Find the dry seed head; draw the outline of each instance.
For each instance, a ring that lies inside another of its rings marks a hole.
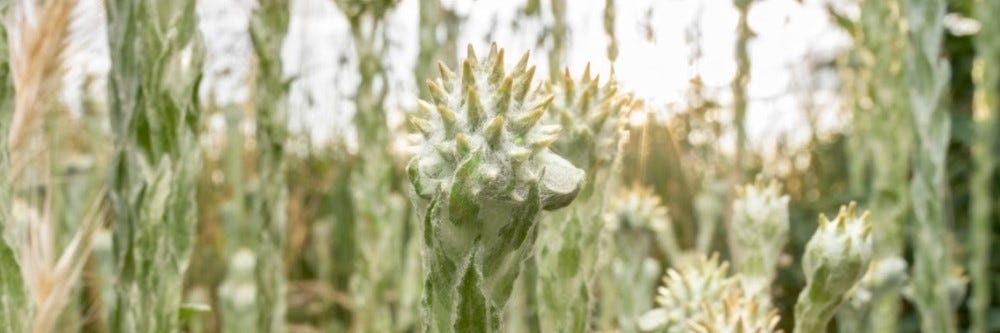
[[[553,96],[548,94],[528,94],[520,92],[530,85],[534,71],[528,68],[526,54],[510,72],[506,71],[504,63],[504,51],[494,44],[485,59],[480,61],[470,45],[459,76],[443,65],[439,65],[440,79],[427,83],[433,100],[420,102],[411,122],[412,127],[422,135],[423,139],[418,152],[409,165],[408,172],[419,196],[428,200],[438,189],[447,190],[451,188],[457,167],[475,155],[477,162],[472,191],[474,195],[502,200],[519,200],[526,197],[530,187],[538,183],[543,207],[547,209],[559,208],[569,203],[579,190],[584,173],[563,158],[551,152],[549,148],[560,136],[559,126],[539,126],[540,120],[552,104]]]

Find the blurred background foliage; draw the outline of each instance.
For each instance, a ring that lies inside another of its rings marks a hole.
[[[665,207],[680,247],[730,258],[726,238],[735,186],[752,181],[757,174],[778,180],[789,197],[790,235],[771,292],[781,316],[780,328],[791,332],[794,301],[805,283],[799,256],[816,228],[816,216],[853,200],[870,209],[878,196],[909,196],[909,190],[878,192],[878,165],[896,162],[904,167],[893,171],[908,182],[914,171],[907,156],[878,155],[863,147],[880,139],[916,144],[912,131],[875,132],[899,125],[871,115],[873,90],[890,89],[891,80],[871,64],[863,11],[876,0],[739,0],[723,5],[725,16],[714,17],[697,10],[686,23],[654,24],[670,6],[655,2],[534,0],[503,3],[517,9],[496,12],[488,22],[472,21],[476,6],[498,7],[474,0],[342,0],[242,1],[186,0],[199,8],[197,42],[205,45],[204,77],[198,102],[197,143],[178,149],[202,155],[192,181],[196,204],[195,232],[174,329],[191,332],[417,332],[422,323],[420,296],[423,278],[416,214],[407,199],[411,190],[404,171],[411,152],[402,116],[414,108],[416,98],[428,99],[425,80],[437,77],[438,61],[456,69],[466,42],[482,46],[503,38],[517,40],[507,52],[531,51],[541,78],[557,78],[565,66],[575,73],[589,60],[605,78],[629,61],[658,61],[630,58],[628,52],[642,52],[636,45],[657,45],[657,36],[684,36],[677,51],[686,67],[683,90],[658,89],[658,79],[623,75],[618,86],[644,100],[632,109],[616,182],[622,187],[640,185],[650,188]],[[973,79],[978,56],[989,58],[984,64],[1000,65],[997,24],[987,24],[986,0],[948,0],[941,56],[951,68],[941,107],[950,117],[943,204],[947,233],[939,241],[952,250],[952,262],[964,267],[972,282],[953,315],[959,331],[1000,332],[1000,247],[988,242],[978,255],[972,240],[977,233],[1000,234],[1000,181],[994,164],[1000,154],[997,81]],[[760,56],[751,51],[758,36],[743,20],[790,19],[766,14],[786,6],[823,11],[826,29],[844,43],[830,52],[808,56],[788,71],[792,82],[776,96],[795,96],[795,106],[762,115],[761,111],[777,104],[746,90],[763,77],[753,69]],[[53,156],[84,161],[80,171],[68,171],[63,179],[93,191],[101,184],[86,177],[103,177],[112,171],[112,131],[116,105],[108,102],[108,69],[98,65],[91,72],[66,74],[84,83],[61,88],[76,91],[58,111],[68,116],[59,130],[80,135],[54,147]],[[123,227],[107,222],[95,236],[94,250],[55,331],[116,332],[112,286],[121,283],[110,234]],[[619,298],[599,273],[591,330],[614,332],[612,300]],[[516,292],[508,312],[521,316],[509,325],[511,332],[537,331],[537,304]],[[80,0],[80,26],[99,25],[98,34],[118,31],[113,24],[104,31],[105,11],[114,18],[114,6]],[[911,302],[899,301],[898,332],[920,332],[921,316]],[[748,122],[782,122],[771,117],[799,119],[793,126],[806,136],[776,127],[764,137],[746,128]],[[705,56],[705,49],[719,43],[736,45],[723,65]],[[994,97],[986,118],[974,118],[977,92]],[[0,287],[6,287],[10,260],[5,246],[0,248]],[[714,66],[733,67],[721,84],[701,72]],[[986,202],[985,228],[975,229],[974,201]],[[240,276],[242,248],[254,253],[251,273]],[[661,269],[673,264],[657,245],[648,250]],[[904,233],[915,233],[911,206],[901,216]],[[899,254],[910,263],[919,244],[907,241]],[[977,296],[986,305],[975,310],[970,302],[982,285],[993,291]],[[13,106],[2,103],[0,130],[6,128]],[[681,0],[685,8],[717,7],[709,1]],[[61,214],[82,213],[68,198]],[[0,78],[11,83],[5,51]],[[731,40],[703,29],[718,24]],[[988,260],[978,274],[969,263],[978,258]],[[108,58],[106,43],[88,56]],[[634,285],[653,294],[657,281]],[[584,17],[574,6],[591,8],[594,15]],[[122,59],[109,57],[113,76]],[[13,89],[5,85],[0,94],[7,101]],[[898,11],[902,1],[884,0]],[[114,49],[132,41],[112,40]],[[698,230],[715,224],[712,233]],[[657,31],[664,26],[680,31]]]

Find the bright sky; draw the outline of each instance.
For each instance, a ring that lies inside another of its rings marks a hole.
[[[689,79],[699,70],[709,92],[725,105],[730,99],[728,85],[735,72],[734,48],[737,13],[728,0],[617,0],[616,5],[616,32],[620,53],[614,67],[621,88],[643,98],[663,115],[681,108]],[[815,116],[825,128],[836,128],[842,122],[835,90],[836,74],[812,70],[816,62],[830,60],[838,49],[848,46],[849,40],[830,24],[823,7],[826,0],[757,0],[750,9],[749,24],[758,36],[750,45],[752,67],[747,127],[752,143],[765,151],[784,136],[793,142],[807,138],[805,106],[811,97]],[[350,121],[354,111],[350,98],[357,83],[356,64],[346,21],[331,0],[292,0],[293,17],[283,54],[288,74],[296,76],[290,96],[292,129],[310,131],[315,141],[339,136],[353,137]],[[203,93],[214,92],[220,104],[237,103],[248,97],[245,83],[252,51],[245,31],[254,0],[201,0],[198,9],[208,52]],[[533,49],[544,23],[515,17],[525,1],[442,0],[466,18],[458,44],[470,43],[483,52],[494,41],[512,56],[530,50],[540,78],[547,77],[547,53]],[[387,51],[391,93],[387,105],[398,111],[414,104],[413,69],[417,52],[418,0],[403,0],[388,17],[389,47]],[[604,78],[608,76],[611,65],[606,57],[606,40],[603,29],[604,0],[566,0],[569,34],[564,65],[579,74],[587,63]],[[79,85],[82,73],[106,73],[108,64],[100,0],[82,0],[92,9],[84,16],[84,26],[93,26],[100,42],[91,43],[66,82]],[[692,51],[686,36],[695,22],[700,22],[702,58],[693,68],[688,61]],[[71,91],[65,95],[72,105],[80,95]],[[656,38],[647,41],[646,27],[653,29]],[[223,119],[212,119],[212,126],[223,126]],[[389,121],[399,121],[399,112],[394,112]],[[511,25],[518,18],[518,31]]]

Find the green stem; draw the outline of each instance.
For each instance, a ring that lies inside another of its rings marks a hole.
[[[924,332],[956,332],[956,325],[948,290],[952,255],[947,243],[941,240],[949,237],[945,207],[946,203],[946,163],[950,134],[950,116],[942,106],[950,74],[948,63],[940,57],[944,33],[943,19],[946,11],[945,0],[905,0],[903,10],[907,19],[910,44],[905,63],[910,105],[916,140],[911,191],[916,225],[911,241],[915,246],[913,274],[914,293],[913,297],[921,314],[921,325]]]
[[[603,24],[606,36],[608,38],[607,55],[609,61],[613,64],[617,58],[618,54],[618,46],[615,34],[615,0],[606,0],[605,3]]]
[[[879,222],[873,225],[874,256],[876,260],[898,256],[902,253],[904,245],[903,224],[908,220],[910,205],[908,175],[912,133],[908,119],[906,97],[908,93],[901,77],[903,64],[899,56],[903,51],[904,43],[898,42],[906,38],[898,2],[877,0],[866,0],[861,3],[860,33],[863,37],[860,46],[869,57],[864,57],[860,75],[869,79],[861,81],[867,85],[862,89],[869,95],[861,98],[871,101],[871,111],[864,115],[865,119],[870,119],[871,128],[866,128],[864,132],[871,135],[866,140],[870,153],[875,159],[872,163],[872,193],[868,205],[873,213],[872,219]],[[896,332],[900,308],[900,297],[898,292],[890,292],[873,301],[872,330],[880,332]]]
[[[591,282],[596,267],[597,243],[601,228],[599,214],[593,214],[600,201],[581,199],[583,202],[562,211],[558,211],[548,216],[542,226],[540,238],[545,240],[544,245],[540,247],[536,259],[539,266],[539,316],[543,332],[585,332],[590,319],[592,300]],[[562,227],[548,227],[554,225]]]
[[[754,35],[749,26],[748,21],[749,8],[754,0],[734,0],[733,2],[739,13],[739,17],[737,25],[737,37],[735,46],[737,70],[731,86],[733,99],[734,125],[736,129],[736,164],[734,173],[736,182],[742,182],[741,168],[744,162],[746,136],[745,125],[745,120],[748,102],[747,89],[750,79],[750,59],[748,49],[748,44]]]
[[[115,301],[111,325],[114,332],[175,332],[182,293],[182,283],[192,249],[196,220],[195,181],[200,165],[200,154],[196,136],[200,113],[197,97],[202,55],[196,28],[195,1],[114,0],[106,2],[111,59],[109,78],[110,112],[115,152],[108,186],[114,214],[113,227],[114,264],[117,278]],[[183,61],[182,50],[193,46],[191,62]]]
[[[826,332],[826,328],[842,301],[844,295],[838,294],[833,294],[826,291],[824,287],[818,284],[809,284],[801,293],[798,301],[795,306],[795,324],[794,333]]]
[[[286,100],[289,83],[284,76],[281,55],[282,44],[289,25],[289,3],[281,0],[259,0],[259,7],[254,11],[250,27],[250,33],[255,51],[257,67],[254,80],[254,103],[256,115],[256,165],[259,187],[250,200],[251,215],[256,221],[254,228],[258,233],[255,250],[257,258],[255,274],[259,301],[263,306],[258,308],[257,327],[268,332],[280,332],[284,330],[285,305],[285,290],[283,252],[285,244],[286,210],[288,192],[285,176],[285,143],[288,136]]]
[[[521,260],[530,253],[535,241],[532,229],[536,227],[536,220],[541,208],[537,187],[530,192],[525,204],[511,205],[501,203],[483,204],[468,201],[467,181],[460,170],[453,191],[447,198],[443,192],[430,202],[424,216],[425,265],[427,273],[425,283],[425,306],[427,310],[427,331],[432,333],[449,332],[501,332],[501,313],[511,295],[514,282],[521,269]],[[450,229],[460,225],[475,226],[511,226],[501,230],[499,234],[488,235],[491,239],[476,238],[469,243],[468,251],[454,251],[455,239],[446,239]],[[465,165],[475,166],[474,162]]]
[[[411,276],[403,276],[404,261],[414,259],[403,251],[409,235],[407,225],[408,212],[402,194],[397,191],[399,180],[395,171],[390,148],[390,135],[384,106],[388,88],[387,74],[383,63],[387,41],[384,17],[397,1],[382,1],[366,4],[338,0],[337,4],[347,14],[358,63],[359,82],[354,95],[355,107],[354,124],[358,134],[358,146],[362,147],[356,157],[359,168],[353,169],[349,179],[352,208],[355,214],[354,237],[357,241],[358,253],[349,285],[355,306],[352,321],[353,330],[361,332],[380,332],[405,331],[414,323],[406,322],[407,315],[394,315],[393,301],[388,300],[388,295],[401,292]]]

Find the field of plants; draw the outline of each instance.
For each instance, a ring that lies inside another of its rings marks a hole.
[[[0,0],[0,333],[117,332],[600,333],[1000,332],[1000,201],[1000,0],[516,0]]]

